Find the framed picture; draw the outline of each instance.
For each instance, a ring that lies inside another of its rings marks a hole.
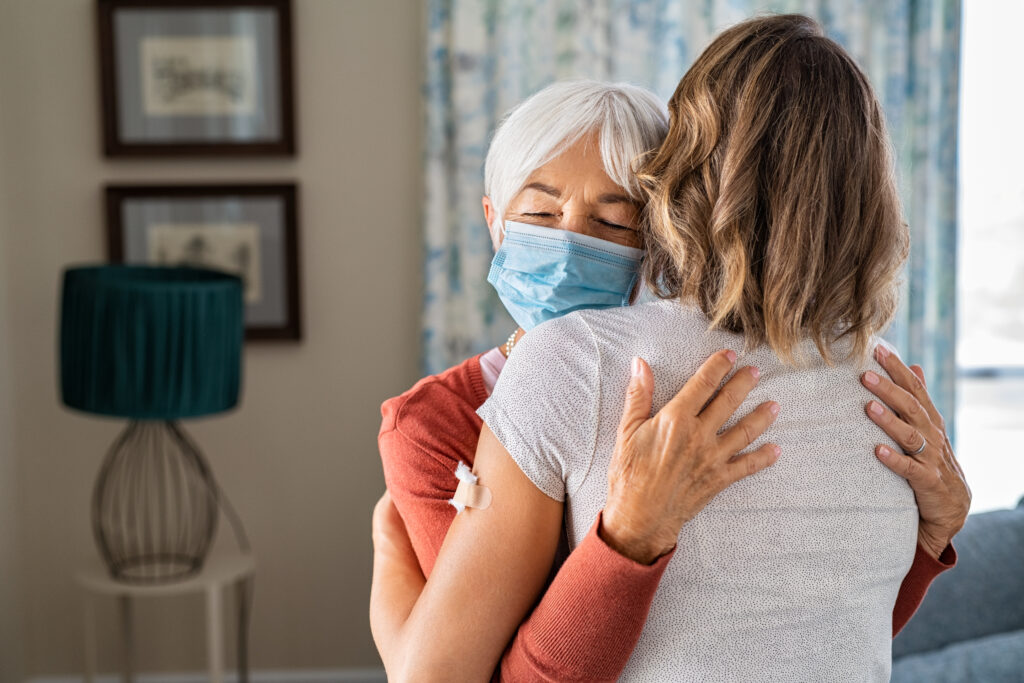
[[[148,156],[293,155],[295,151],[290,0],[97,0],[105,155],[109,156]]]
[[[105,187],[109,259],[113,262],[154,265],[185,265],[220,269],[242,277],[247,339],[301,339],[298,261],[297,190],[295,184],[235,184],[228,185],[121,185]]]

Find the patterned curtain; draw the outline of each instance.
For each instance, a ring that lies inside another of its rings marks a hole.
[[[734,23],[762,12],[800,12],[816,18],[833,38],[845,46],[868,73],[885,108],[896,149],[906,213],[913,243],[899,319],[888,334],[909,360],[924,366],[930,387],[948,421],[953,417],[954,383],[957,98],[958,94],[960,0],[615,0],[427,0],[425,99],[426,114],[425,291],[422,346],[425,370],[434,373],[504,339],[514,326],[486,281],[492,250],[481,207],[483,164],[489,140],[504,111],[555,79],[582,78],[630,82],[651,88],[667,101],[684,72],[717,32]]]

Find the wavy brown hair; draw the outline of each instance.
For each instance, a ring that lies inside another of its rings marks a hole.
[[[670,130],[664,143],[641,164],[638,174],[649,198],[645,216],[646,276],[662,296],[696,303],[711,321],[711,327],[744,334],[749,347],[766,343],[784,360],[793,362],[798,342],[810,336],[827,362],[835,361],[832,344],[845,336],[852,340],[852,354],[865,354],[872,336],[888,326],[898,302],[898,276],[908,253],[909,238],[898,197],[883,113],[864,74],[840,46],[825,36],[817,23],[799,14],[750,19],[725,31],[711,43],[680,82],[669,104]]]

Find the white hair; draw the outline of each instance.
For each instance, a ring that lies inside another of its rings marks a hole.
[[[626,192],[631,199],[639,201],[643,194],[635,175],[635,162],[645,153],[659,146],[667,133],[668,125],[665,106],[655,94],[643,88],[623,83],[605,83],[589,80],[555,82],[539,91],[512,109],[499,125],[489,148],[485,164],[485,193],[490,199],[501,222],[508,204],[522,188],[533,172],[559,155],[585,135],[598,133],[601,158],[607,175]]]

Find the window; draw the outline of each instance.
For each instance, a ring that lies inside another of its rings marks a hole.
[[[1024,90],[1017,87],[1015,74],[1024,62],[1024,44],[1018,34],[1024,18],[1024,4],[966,0],[963,4],[959,153],[958,354],[957,454],[974,495],[972,512],[1013,506],[1024,494],[1024,169]]]

